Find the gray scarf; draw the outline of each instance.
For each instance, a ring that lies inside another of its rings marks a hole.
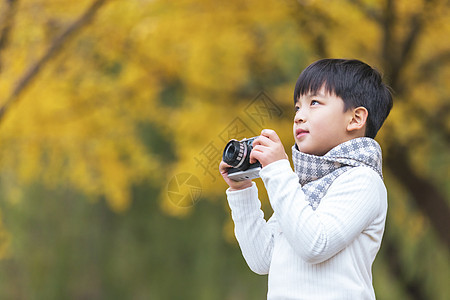
[[[378,143],[373,139],[364,137],[350,140],[339,145],[332,149],[323,156],[317,156],[303,153],[299,151],[295,144],[292,148],[292,157],[295,171],[299,177],[299,181],[306,196],[306,200],[308,200],[314,211],[316,209],[332,183],[337,177],[353,167],[362,166],[370,167],[378,173],[383,179],[382,172],[382,160],[381,149]]]

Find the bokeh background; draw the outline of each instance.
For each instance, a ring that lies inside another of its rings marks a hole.
[[[225,196],[226,187],[217,169],[226,139],[256,136],[264,127],[278,131],[289,155],[292,144],[293,92],[295,82],[302,69],[317,59],[328,57],[361,59],[380,70],[394,91],[395,103],[391,114],[376,139],[383,147],[385,180],[389,195],[389,210],[383,245],[373,266],[374,284],[378,299],[449,299],[450,193],[449,157],[450,127],[450,2],[446,0],[248,0],[244,1],[192,0],[169,1],[157,0],[1,0],[0,10],[0,299],[264,299],[267,291],[267,277],[254,274],[246,266],[236,242]],[[261,181],[257,180],[266,217],[270,217],[271,209]]]

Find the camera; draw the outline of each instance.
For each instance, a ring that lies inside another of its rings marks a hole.
[[[259,178],[259,172],[261,169],[261,164],[258,162],[251,164],[250,161],[250,153],[253,148],[252,143],[258,136],[247,139],[244,139],[240,141],[233,139],[228,142],[224,149],[223,156],[223,161],[233,167],[228,170],[228,178],[229,178],[235,181],[243,181],[243,180]]]

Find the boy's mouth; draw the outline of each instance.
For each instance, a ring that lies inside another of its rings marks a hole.
[[[302,137],[303,136],[304,136],[309,133],[309,131],[304,129],[299,128],[295,130],[295,137],[298,139]]]
[[[305,135],[309,133],[309,131],[299,128],[297,130],[296,128],[295,134],[297,139],[298,139]]]

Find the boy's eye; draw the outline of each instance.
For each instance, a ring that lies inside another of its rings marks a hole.
[[[294,107],[295,112],[297,112],[300,108],[297,106]]]
[[[317,105],[320,103],[316,100],[312,100],[311,103],[311,105]]]

